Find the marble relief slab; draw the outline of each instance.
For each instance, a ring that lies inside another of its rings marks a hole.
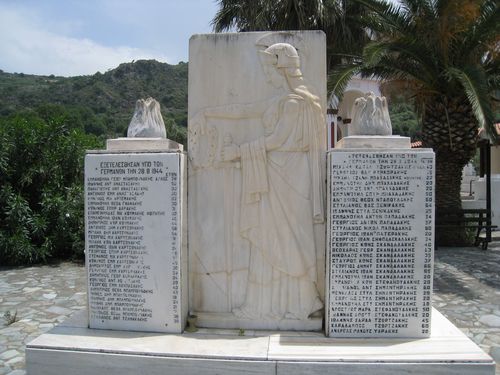
[[[324,118],[326,99],[326,60],[325,37],[322,32],[251,33],[195,35],[190,40],[188,147],[189,157],[189,196],[190,310],[200,313],[216,313],[240,327],[244,321],[265,321],[264,328],[273,327],[272,322],[288,321],[297,322],[309,320],[314,314],[321,316],[324,293],[324,161],[326,130]]]

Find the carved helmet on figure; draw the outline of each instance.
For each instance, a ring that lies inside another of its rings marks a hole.
[[[300,69],[300,58],[298,54],[296,49],[291,45],[287,43],[277,43],[270,46],[263,51],[259,51],[261,58],[264,63],[276,66],[276,68],[285,68],[289,76],[295,77],[302,76]]]

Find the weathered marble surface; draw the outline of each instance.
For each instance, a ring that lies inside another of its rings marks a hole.
[[[88,273],[90,328],[182,333],[187,313],[187,261],[182,230],[184,195],[184,155],[180,153],[150,152],[146,153],[127,153],[87,154],[85,161],[86,262]]]
[[[324,178],[325,122],[323,117],[326,99],[325,35],[321,32],[284,32],[195,35],[190,40],[188,147],[189,151],[189,206],[190,286],[190,309],[197,312],[230,313],[241,319],[267,322],[284,320],[303,320],[322,308],[324,270]]]
[[[128,128],[127,137],[158,138],[166,138],[166,131],[160,109],[160,103],[151,97],[137,100],[134,114]]]
[[[387,101],[385,97],[376,96],[372,91],[354,101],[351,113],[352,113],[352,121],[348,129],[349,136],[354,135],[373,135],[388,136],[392,135],[392,127],[388,109]]]

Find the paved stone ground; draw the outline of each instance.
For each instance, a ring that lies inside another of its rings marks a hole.
[[[0,269],[0,375],[25,375],[24,350],[25,344],[65,319],[76,311],[85,308],[86,300],[86,280],[84,267],[71,263],[62,263],[58,265],[7,269]],[[18,322],[5,326],[6,321],[2,318],[8,310],[12,315],[17,311]]]
[[[497,363],[496,374],[500,375],[500,237],[493,241],[486,252],[476,248],[442,248],[436,251],[434,273],[434,287],[433,306],[441,312],[486,352],[492,356]]]
[[[70,263],[62,263],[58,265],[8,269],[0,269],[0,375],[25,375],[24,350],[25,344],[63,320],[74,312],[85,308],[86,292],[85,271],[82,266]],[[434,292],[434,306],[500,363],[500,240],[491,244],[488,252],[473,248],[450,248],[440,249],[436,252]],[[7,326],[2,317],[6,311],[17,312],[18,321]],[[500,366],[497,365],[497,374],[500,374]]]

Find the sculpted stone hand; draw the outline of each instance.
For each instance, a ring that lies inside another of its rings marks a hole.
[[[221,160],[224,161],[233,161],[240,158],[240,150],[238,145],[233,144],[229,144],[224,146],[221,151]]]

